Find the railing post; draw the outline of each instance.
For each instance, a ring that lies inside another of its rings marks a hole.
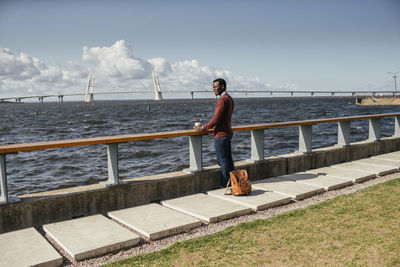
[[[349,146],[350,144],[350,121],[342,121],[338,122],[338,141],[337,145],[340,146]]]
[[[108,180],[101,183],[108,186],[120,184],[119,179],[118,158],[118,143],[114,143],[110,144],[107,144],[107,152],[108,172]]]
[[[311,152],[312,148],[312,125],[299,125],[299,152],[307,153]]]
[[[395,116],[395,121],[394,136],[396,137],[400,137],[400,118],[399,116]]]
[[[381,138],[381,120],[378,118],[370,118],[369,121],[369,136],[368,140],[371,141],[379,141]]]
[[[197,171],[201,171],[202,169],[202,135],[196,135],[194,136],[189,136],[189,144],[190,162],[190,168],[185,170],[192,172]]]
[[[8,193],[7,186],[6,167],[6,154],[1,154],[0,157],[0,204],[4,204],[8,202]]]
[[[264,130],[251,130],[251,160],[254,161],[260,161],[264,159]]]

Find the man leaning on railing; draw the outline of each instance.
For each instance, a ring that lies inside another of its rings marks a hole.
[[[231,145],[231,141],[233,134],[231,123],[232,115],[234,108],[234,102],[231,96],[227,94],[226,89],[226,83],[224,79],[219,78],[213,81],[213,89],[216,96],[221,96],[218,100],[215,108],[215,112],[213,118],[206,124],[202,126],[202,130],[214,128],[214,142],[216,153],[218,163],[221,168],[221,186],[226,187],[227,183],[229,179],[229,174],[234,168],[234,163],[232,158]]]

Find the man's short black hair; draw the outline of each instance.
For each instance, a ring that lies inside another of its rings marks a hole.
[[[219,82],[219,86],[220,84],[221,86],[224,85],[224,89],[226,90],[226,81],[224,79],[220,78],[216,79],[212,82],[214,83],[215,82]]]

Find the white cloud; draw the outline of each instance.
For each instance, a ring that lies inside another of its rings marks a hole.
[[[38,58],[32,57],[24,53],[20,53],[19,55],[14,55],[10,49],[0,47],[0,96],[5,97],[12,96],[35,95],[41,95],[59,93],[61,92],[66,93],[73,88],[80,85],[82,78],[88,76],[88,70],[73,63],[68,63],[64,66],[48,66]]]
[[[0,47],[0,97],[28,95],[36,95],[60,93],[84,93],[89,72],[94,73],[96,78],[95,91],[103,91],[146,90],[153,91],[153,85],[151,72],[155,70],[159,75],[162,90],[201,90],[210,89],[212,80],[219,77],[226,79],[228,84],[228,90],[265,90],[272,89],[271,84],[262,82],[258,77],[252,78],[234,74],[227,70],[218,69],[200,64],[196,59],[171,63],[161,57],[146,59],[142,59],[134,55],[132,47],[123,40],[119,40],[109,47],[83,47],[82,59],[90,65],[90,69],[72,62],[68,62],[59,66],[49,66],[37,58],[21,53],[15,56],[10,49]],[[276,85],[274,88],[292,88],[296,85]]]
[[[93,64],[93,71],[98,75],[115,78],[136,79],[143,79],[149,77],[153,68],[149,62],[134,57],[132,49],[124,40],[120,40],[110,47],[92,47],[94,48],[83,47],[83,60]]]
[[[40,69],[43,68],[43,64],[37,59],[29,56],[23,53],[17,56],[14,56],[10,49],[4,48],[0,48],[0,76],[3,77],[15,80],[23,80],[31,78],[33,76],[40,74]]]
[[[166,76],[173,71],[172,70],[170,63],[165,60],[166,59],[160,58],[153,58],[148,60],[148,61],[153,67],[153,68],[157,73],[158,74],[162,76]]]

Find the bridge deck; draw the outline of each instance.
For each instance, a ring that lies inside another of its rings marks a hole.
[[[292,96],[295,94],[307,94],[313,96],[316,94],[320,94],[322,95],[327,94],[332,96],[339,95],[349,95],[353,96],[360,95],[370,95],[374,96],[378,94],[385,96],[391,95],[395,95],[397,92],[390,90],[377,90],[373,91],[367,90],[359,91],[361,90],[329,91],[307,90],[243,90],[229,90],[230,93],[251,94],[267,94],[271,95],[276,94],[289,94]],[[10,100],[14,99],[18,101],[25,99],[31,99],[35,98],[41,100],[45,98],[55,97],[62,98],[65,96],[85,96],[86,93],[60,93],[56,94],[40,95],[16,96],[0,97],[0,101]],[[138,90],[136,91],[121,91],[99,92],[93,93],[93,95],[105,95],[128,94],[155,94],[154,90]],[[213,94],[213,90],[190,90],[186,91],[178,90],[165,90],[160,93],[188,94],[201,93],[206,93]]]

